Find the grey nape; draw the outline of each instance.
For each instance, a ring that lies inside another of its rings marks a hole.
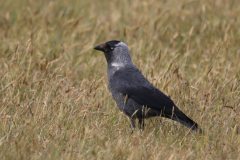
[[[108,65],[107,73],[108,77],[108,81],[109,89],[120,110],[124,113],[130,118],[131,121],[132,131],[135,127],[135,120],[138,119],[139,121],[139,127],[142,131],[144,128],[144,119],[149,117],[160,116],[168,118],[178,122],[192,129],[197,131],[202,132],[202,129],[198,127],[198,124],[186,116],[174,103],[171,99],[158,89],[153,86],[142,74],[138,69],[132,62],[130,54],[128,47],[125,43],[119,41],[113,40],[95,47],[94,49],[104,52]]]

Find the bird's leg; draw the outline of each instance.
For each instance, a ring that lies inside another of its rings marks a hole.
[[[135,119],[134,118],[130,118],[131,124],[130,126],[132,130],[131,133],[132,134],[135,128]]]
[[[137,124],[139,124],[139,128],[141,131],[142,133],[144,129],[144,119],[139,119],[139,123]]]

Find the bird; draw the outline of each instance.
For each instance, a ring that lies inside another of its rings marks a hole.
[[[120,110],[122,112],[130,119],[131,123],[132,133],[136,126],[136,121],[138,118],[138,125],[140,130],[143,131],[144,129],[144,119],[157,116],[165,117],[178,122],[192,130],[202,133],[203,132],[201,128],[199,128],[198,124],[185,115],[175,104],[172,99],[156,88],[147,80],[137,67],[133,64],[128,46],[123,42],[116,40],[112,40],[94,47],[94,49],[103,52],[105,56],[107,63],[107,67],[108,87],[110,91],[112,96]]]

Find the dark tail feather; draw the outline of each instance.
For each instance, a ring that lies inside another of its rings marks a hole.
[[[186,116],[185,119],[186,120],[179,119],[178,117],[172,116],[171,119],[176,121],[189,128],[195,131],[200,131],[198,132],[203,133],[203,130],[202,129],[198,127],[198,124]]]

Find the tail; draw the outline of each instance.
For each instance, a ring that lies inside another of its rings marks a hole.
[[[175,106],[173,112],[173,114],[171,115],[165,113],[165,117],[173,120],[178,122],[187,127],[191,129],[191,130],[198,131],[201,133],[203,133],[203,130],[200,128],[199,128],[198,124],[186,116],[180,109]]]
[[[177,118],[179,117],[172,116],[171,119],[178,122],[187,127],[195,131],[199,131],[199,133],[203,133],[203,130],[200,128],[199,128],[198,124],[189,118],[185,115],[185,119],[184,120]]]

